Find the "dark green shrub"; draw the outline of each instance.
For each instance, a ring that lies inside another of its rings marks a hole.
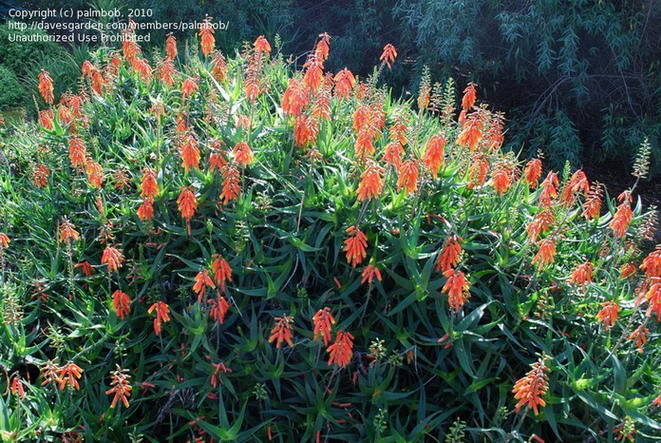
[[[23,104],[24,94],[24,89],[12,71],[4,66],[0,65],[0,110],[5,110],[15,108],[20,106]]]

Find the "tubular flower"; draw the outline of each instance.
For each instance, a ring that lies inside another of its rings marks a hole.
[[[323,80],[323,68],[321,62],[316,58],[314,54],[311,54],[308,60],[304,66],[305,72],[304,76],[303,81],[307,87],[311,91],[317,91],[321,85]]]
[[[61,391],[67,386],[74,389],[79,390],[80,388],[78,381],[81,378],[83,370],[74,363],[70,361],[68,363],[61,367],[57,369],[58,374],[57,377],[58,386]]]
[[[369,284],[373,284],[375,276],[378,281],[382,281],[381,271],[374,265],[369,265],[365,267],[362,273],[362,278],[361,283],[369,282]]]
[[[546,366],[544,356],[531,365],[531,370],[522,378],[517,381],[513,388],[514,397],[518,402],[515,407],[517,414],[524,405],[532,409],[536,416],[539,411],[539,406],[544,407],[546,404],[542,397],[548,392],[548,373],[551,369]]]
[[[572,176],[568,182],[563,189],[562,196],[562,200],[565,204],[569,205],[573,203],[575,194],[582,191],[587,198],[590,188],[590,186],[587,177],[583,171],[579,169]]]
[[[465,146],[469,148],[470,152],[474,152],[478,144],[482,137],[482,132],[483,124],[481,118],[476,111],[469,115],[463,127],[462,132],[458,135],[456,143],[461,146]]]
[[[399,142],[400,145],[403,146],[407,144],[407,136],[408,130],[407,123],[404,117],[400,114],[398,114],[393,124],[389,128],[389,139],[393,141]]]
[[[384,46],[382,55],[381,55],[379,60],[386,64],[390,70],[392,64],[395,60],[397,56],[397,52],[395,47],[389,43]]]
[[[52,109],[46,109],[48,110],[43,110],[39,111],[39,122],[42,127],[47,130],[52,130],[53,128],[53,120],[54,116],[53,111]]]
[[[419,172],[417,164],[412,160],[408,160],[402,163],[398,171],[397,186],[397,190],[399,191],[403,188],[405,189],[407,194],[413,194],[417,189]]]
[[[543,269],[546,265],[554,262],[555,260],[556,249],[554,241],[550,238],[546,238],[540,242],[539,250],[532,260],[532,264],[536,263],[539,270]]]
[[[485,156],[480,153],[472,157],[472,161],[470,166],[468,175],[469,177],[468,189],[472,189],[476,187],[480,187],[484,185],[489,169],[489,163],[486,159]]]
[[[352,334],[347,332],[339,331],[337,334],[335,342],[326,349],[329,355],[328,365],[336,364],[341,368],[346,367],[351,361],[353,354],[353,340],[354,338]]]
[[[586,262],[576,267],[571,273],[569,281],[571,283],[581,285],[592,282],[593,266],[588,260]]]
[[[226,292],[226,283],[231,282],[232,280],[232,269],[227,261],[222,257],[217,254],[213,255],[214,260],[211,265],[211,267],[215,283],[220,287],[221,291]]]
[[[54,103],[53,84],[52,79],[47,71],[42,70],[38,77],[39,82],[38,87],[41,95],[44,100],[44,102],[50,105]]]
[[[289,84],[282,97],[282,108],[286,115],[290,115],[297,116],[301,115],[303,109],[310,101],[306,87],[303,83],[295,78],[292,78],[289,82]]]
[[[317,121],[309,116],[301,115],[296,118],[294,125],[294,137],[295,145],[300,148],[304,148],[315,142],[319,130]]]
[[[588,220],[593,219],[599,217],[601,208],[602,200],[601,200],[603,191],[600,183],[595,183],[591,188],[588,194],[588,196],[583,206],[582,216]]]
[[[121,250],[117,248],[110,246],[106,246],[102,255],[101,264],[105,264],[108,268],[108,272],[117,272],[122,266],[124,260],[124,256]]]
[[[222,152],[212,152],[209,156],[209,167],[210,171],[221,171],[225,168],[227,164],[227,160],[225,156]]]
[[[154,333],[159,337],[162,329],[162,324],[170,321],[169,312],[171,312],[167,303],[159,301],[151,305],[151,306],[148,310],[148,315],[155,311],[156,315],[153,323]]]
[[[328,58],[330,49],[329,42],[330,44],[330,36],[326,33],[324,33],[319,35],[320,38],[316,45],[315,50],[315,55],[322,63]]]
[[[229,305],[225,297],[218,294],[216,299],[208,299],[207,302],[210,305],[209,310],[209,315],[211,319],[220,324],[223,324],[227,313],[229,309]]]
[[[254,155],[247,143],[243,142],[238,142],[233,149],[233,154],[236,162],[240,167],[244,167],[248,165],[253,162]]]
[[[319,310],[312,318],[314,326],[313,335],[313,340],[317,342],[320,337],[325,347],[329,345],[331,338],[332,325],[335,324],[335,320],[331,313],[330,307],[326,307]]]
[[[198,84],[194,80],[190,78],[186,78],[183,82],[181,86],[181,90],[182,98],[185,99],[189,98],[191,96],[196,92],[198,88]]]
[[[198,203],[194,191],[192,187],[182,187],[181,192],[177,200],[178,208],[181,214],[182,218],[188,222],[192,219],[197,209]]]
[[[154,199],[151,197],[145,197],[143,203],[139,207],[136,212],[136,213],[140,220],[144,221],[153,220],[154,216],[154,207],[153,209]]]
[[[437,178],[438,174],[438,169],[442,166],[444,159],[444,148],[446,144],[446,140],[444,134],[439,134],[431,137],[427,143],[422,159],[423,164],[430,170],[434,178]]]
[[[388,166],[392,166],[398,170],[402,163],[402,157],[404,154],[404,150],[401,144],[397,141],[389,144],[385,147],[384,152],[382,159]]]
[[[492,180],[494,188],[497,193],[501,195],[507,192],[511,184],[511,180],[512,172],[510,166],[505,162],[498,162],[494,167]]]
[[[74,226],[68,218],[64,217],[60,225],[59,234],[59,241],[62,242],[76,241],[80,238],[80,234],[76,231]]]
[[[619,305],[615,302],[611,301],[607,301],[602,303],[603,308],[598,312],[597,317],[598,321],[604,324],[605,329],[610,329],[617,321],[619,314],[620,309]]]
[[[476,99],[476,85],[471,82],[467,86],[464,90],[464,94],[462,100],[462,109],[466,111],[470,110],[474,106]]]
[[[96,188],[101,188],[102,184],[104,178],[103,167],[97,162],[88,159],[85,164],[85,168],[88,178],[89,184]]]
[[[130,313],[130,308],[131,300],[129,295],[120,290],[116,290],[112,295],[112,305],[115,312],[118,318],[122,320]]]
[[[86,276],[89,277],[93,275],[93,269],[92,264],[87,261],[83,261],[85,262],[78,263],[73,267],[76,268],[80,268],[82,273]]]
[[[209,286],[214,289],[216,288],[215,284],[209,275],[207,269],[204,269],[195,276],[195,283],[193,287],[193,291],[198,295],[198,303],[201,303],[204,297],[206,291],[206,287]]]
[[[627,229],[633,218],[633,212],[630,207],[631,197],[630,191],[625,191],[617,198],[621,203],[617,208],[617,210],[610,224],[613,231],[614,236],[619,237],[623,237],[625,234]]]
[[[80,168],[86,165],[87,152],[83,139],[76,137],[69,139],[69,157],[71,164],[74,168]]]
[[[276,318],[276,323],[274,327],[271,332],[271,335],[269,339],[269,343],[276,342],[276,348],[279,348],[284,341],[291,347],[295,346],[292,341],[293,334],[292,333],[292,324],[293,320],[292,317],[285,315],[285,316]]]
[[[220,378],[220,372],[226,373],[230,373],[234,371],[228,367],[222,362],[218,363],[211,363],[211,364],[215,371],[211,374],[210,381],[210,385],[215,389],[222,380]]]
[[[48,186],[48,178],[50,174],[49,168],[43,163],[39,163],[32,169],[31,179],[34,185],[39,188],[43,188]]]
[[[158,76],[162,83],[169,87],[172,87],[175,81],[175,77],[176,71],[174,64],[172,60],[168,59],[162,62],[158,68]],[[182,93],[183,91],[183,84],[182,86]]]
[[[238,169],[233,165],[227,165],[223,170],[223,178],[222,191],[219,198],[222,198],[225,205],[232,201],[237,199],[239,195],[241,190],[240,185],[240,174]]]
[[[180,149],[180,153],[182,160],[182,165],[187,172],[192,168],[199,169],[200,153],[198,148],[198,144],[194,137],[188,136],[181,145]]]
[[[132,60],[131,65],[132,69],[136,72],[143,82],[147,83],[151,80],[152,74],[152,69],[147,60],[143,58]]]
[[[542,169],[542,164],[540,158],[536,158],[530,161],[529,161],[525,168],[524,175],[531,189],[535,189],[537,187],[539,179],[541,175]]]
[[[645,258],[640,266],[640,270],[645,272],[646,276],[649,278],[657,277],[661,277],[661,245],[657,245],[656,250],[652,252]]]
[[[201,50],[205,57],[212,53],[214,49],[215,45],[214,31],[211,25],[210,20],[211,19],[206,18],[200,25],[199,33]]]
[[[349,237],[345,238],[343,250],[346,252],[346,258],[348,263],[355,268],[366,258],[367,236],[355,226],[350,226],[346,231]]]
[[[444,276],[448,279],[442,289],[442,293],[448,293],[448,304],[455,312],[459,312],[470,296],[470,292],[469,291],[470,285],[462,271],[451,269],[444,272]]]
[[[7,234],[0,232],[0,252],[7,248],[10,242],[10,240]]]
[[[357,200],[361,202],[378,197],[383,192],[383,178],[382,180],[383,169],[374,162],[369,160],[367,167],[360,176],[361,180],[358,187],[358,193]]]
[[[108,395],[114,395],[110,408],[115,408],[120,399],[122,403],[127,409],[129,406],[128,398],[131,396],[132,387],[130,384],[130,376],[127,369],[122,369],[116,364],[116,370],[111,372],[111,388],[105,392]]]
[[[333,79],[335,84],[334,89],[335,96],[342,97],[348,97],[354,89],[356,83],[354,75],[346,67],[344,69],[338,72]]]
[[[253,44],[254,48],[259,52],[264,52],[267,56],[270,55],[271,49],[272,49],[270,44],[264,36],[259,36],[255,41]]]
[[[224,81],[227,76],[227,64],[225,59],[223,55],[218,51],[216,51],[212,60],[212,66],[211,73],[214,79],[220,82]]]
[[[166,42],[166,51],[167,59],[172,60],[176,59],[177,53],[177,44],[176,39],[171,33],[167,35]]]
[[[633,263],[629,262],[621,266],[620,271],[620,279],[624,279],[636,273],[636,267]]]
[[[541,191],[539,195],[538,200],[539,205],[543,207],[547,207],[551,206],[551,199],[557,197],[557,187],[559,184],[557,174],[551,171],[544,180],[541,185]]]
[[[437,260],[435,267],[436,271],[445,272],[451,269],[458,264],[462,250],[460,243],[462,240],[458,235],[452,235],[445,240],[442,250]]]
[[[158,194],[159,190],[157,179],[157,174],[155,170],[151,168],[145,168],[143,171],[143,177],[141,183],[141,197],[154,197]]]
[[[544,209],[537,214],[534,219],[527,227],[527,231],[531,241],[536,241],[540,234],[547,231],[550,227],[554,220],[554,212],[550,209]]]
[[[647,338],[650,333],[649,329],[645,328],[641,325],[628,336],[626,340],[634,340],[640,354],[644,352],[644,346],[647,342],[649,338]]]
[[[655,313],[657,318],[661,322],[661,279],[657,278],[653,278],[652,283],[649,289],[646,293],[642,298],[650,303],[645,316],[650,317]],[[636,301],[639,303],[639,300]]]
[[[54,383],[59,383],[59,376],[58,376],[60,369],[54,362],[53,360],[48,360],[44,362],[43,361],[42,366],[41,373],[43,381],[42,380],[41,386],[45,386]]]
[[[12,379],[10,387],[10,390],[13,395],[18,397],[21,398],[25,398],[26,396],[25,390],[24,387],[24,383],[18,375],[17,375],[12,378]]]
[[[369,128],[364,128],[359,131],[357,137],[355,144],[355,152],[357,157],[362,158],[374,154],[375,150],[373,143],[373,131]]]

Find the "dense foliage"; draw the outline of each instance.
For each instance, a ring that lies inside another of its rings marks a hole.
[[[614,200],[579,170],[544,171],[540,157],[526,163],[503,151],[504,118],[476,99],[478,89],[469,83],[458,106],[453,81],[435,87],[427,76],[414,103],[393,99],[382,79],[402,58],[387,44],[371,77],[357,80],[350,71],[324,72],[331,39],[321,35],[302,70],[290,69],[278,46],[261,37],[231,59],[216,50],[213,32],[203,27],[193,50],[169,38],[158,59],[147,60],[128,34],[121,51],[101,49],[82,65],[81,89],[75,94],[54,94],[53,78],[45,71],[39,74],[40,122],[2,128],[0,183],[0,281],[2,289],[0,343],[0,436],[5,440],[62,439],[69,441],[259,440],[490,441],[647,439],[660,436],[659,323],[661,319],[661,251],[650,243],[656,215],[637,204],[635,185]],[[646,178],[650,159],[646,144],[633,171],[638,181]]]

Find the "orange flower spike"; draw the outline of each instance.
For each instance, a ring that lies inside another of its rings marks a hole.
[[[569,282],[573,284],[582,285],[592,282],[592,276],[594,272],[592,263],[586,260],[586,262],[576,267],[571,273],[570,277]]]
[[[255,49],[256,50],[264,53],[268,56],[270,55],[271,49],[272,49],[270,44],[266,38],[263,35],[258,37],[255,41],[253,45]]]
[[[69,361],[68,363],[61,367],[57,369],[58,373],[57,378],[58,386],[61,391],[67,386],[74,389],[79,390],[80,388],[78,381],[81,378],[83,370],[73,362]]]
[[[74,226],[68,218],[64,217],[60,225],[59,234],[59,241],[62,242],[67,243],[71,241],[76,241],[80,239],[80,234],[76,231]]]
[[[129,406],[128,398],[131,396],[132,387],[130,384],[130,376],[127,369],[122,369],[116,364],[116,370],[111,372],[111,388],[105,392],[108,395],[114,395],[110,408],[115,408],[119,400],[127,409]]]
[[[205,57],[212,53],[215,47],[214,31],[209,18],[207,18],[200,24],[200,28],[199,32],[200,40],[201,51]]]
[[[423,164],[430,170],[434,178],[437,178],[439,168],[443,165],[444,159],[444,148],[446,144],[446,139],[443,133],[431,137],[427,143],[422,159]]]
[[[216,299],[208,299],[206,302],[210,304],[209,311],[209,315],[211,319],[220,324],[223,324],[227,313],[229,309],[229,304],[224,296],[218,295]]]
[[[399,142],[392,142],[386,146],[382,159],[386,164],[388,166],[392,166],[397,169],[401,166],[402,162],[402,158],[404,154],[404,150],[402,146]]]
[[[542,189],[539,195],[538,200],[539,205],[543,207],[547,207],[551,206],[551,200],[557,196],[557,186],[559,185],[559,181],[556,173],[551,171],[542,183],[541,186]]]
[[[136,213],[140,220],[144,221],[153,220],[154,216],[154,207],[153,209],[154,199],[151,197],[145,197],[143,202],[137,209]]]
[[[110,246],[106,246],[102,255],[101,264],[107,265],[108,269],[108,272],[117,272],[121,268],[123,263],[125,259],[120,249]]]
[[[644,345],[648,342],[648,337],[650,333],[649,329],[645,328],[641,325],[628,336],[627,340],[635,341],[639,353],[644,353]]]
[[[166,51],[167,59],[172,60],[176,58],[178,52],[177,49],[177,44],[176,39],[171,33],[167,35],[166,42]]]
[[[418,184],[419,171],[416,163],[412,160],[406,160],[400,167],[398,172],[397,185],[397,190],[400,191],[403,187],[408,195],[416,192]]]
[[[531,365],[531,370],[522,378],[517,381],[513,388],[514,398],[519,401],[515,407],[517,414],[524,405],[532,409],[536,416],[539,411],[539,407],[545,406],[546,404],[542,397],[548,392],[548,373],[551,369],[546,366],[544,356]]]
[[[462,240],[458,235],[452,235],[445,240],[442,250],[437,260],[435,267],[436,271],[445,272],[451,269],[458,264],[462,250],[460,243]]]
[[[25,390],[24,387],[24,383],[18,375],[17,375],[12,378],[12,380],[10,386],[10,390],[12,394],[12,395],[16,396],[20,398],[25,398],[26,396]]]
[[[182,160],[182,165],[186,172],[190,171],[191,168],[199,169],[200,157],[200,152],[198,148],[198,144],[194,137],[188,136],[181,145],[180,149],[180,153]]]
[[[442,289],[442,293],[448,293],[448,304],[455,312],[459,312],[470,296],[470,292],[469,291],[470,285],[462,271],[458,271],[453,269],[450,269],[443,273],[448,279]]]
[[[609,329],[617,322],[619,314],[620,308],[616,302],[609,301],[602,303],[603,308],[597,313],[597,318],[600,323],[603,323],[605,328]]]
[[[240,181],[240,171],[233,165],[227,165],[223,171],[223,179],[222,190],[220,197],[225,205],[232,201],[237,199],[241,192]]]
[[[599,183],[595,183],[590,190],[587,198],[583,206],[582,216],[588,220],[598,218],[600,214],[601,209],[602,199],[601,201],[603,191]]]
[[[151,168],[147,168],[143,170],[143,177],[141,183],[141,197],[154,197],[158,194],[159,190],[157,179],[157,174],[155,170]]]
[[[88,159],[85,164],[85,170],[88,177],[88,181],[90,185],[96,188],[101,188],[104,177],[103,167],[97,162]]]
[[[540,159],[537,158],[532,160],[526,165],[524,173],[525,178],[528,183],[530,188],[535,189],[537,185],[542,172],[542,164]]]
[[[215,282],[220,288],[224,293],[226,290],[226,283],[231,282],[232,280],[232,269],[228,262],[217,254],[213,256],[214,260],[211,265],[211,267]]]
[[[209,275],[207,269],[204,269],[195,276],[195,283],[193,287],[193,291],[198,295],[198,303],[201,303],[204,297],[206,291],[206,287],[208,286],[214,289],[217,287]]]
[[[636,267],[633,263],[629,262],[621,266],[620,271],[620,279],[624,279],[636,273]]]
[[[178,208],[181,214],[182,218],[188,222],[192,219],[197,209],[198,203],[194,191],[193,187],[182,187],[181,192],[177,200]]]
[[[39,73],[38,79],[39,83],[38,86],[40,93],[46,104],[52,105],[54,101],[53,84],[52,79],[47,71],[43,70]]]
[[[512,173],[511,169],[508,165],[503,162],[500,162],[495,165],[493,173],[493,178],[492,180],[494,188],[497,193],[501,195],[505,194],[510,187],[512,182]]]
[[[617,198],[621,203],[617,208],[616,212],[610,224],[613,231],[613,235],[616,237],[623,237],[626,233],[626,231],[633,218],[633,212],[630,205],[632,197],[630,191],[625,191]]]
[[[226,373],[232,373],[233,371],[232,369],[227,367],[222,361],[218,363],[211,363],[211,366],[215,369],[211,375],[210,379],[210,383],[211,387],[215,389],[218,385],[219,382],[222,382],[220,375],[221,372]]]
[[[183,82],[181,86],[181,89],[182,99],[186,99],[192,96],[198,89],[198,85],[194,80],[190,78],[186,78]]]
[[[321,62],[312,54],[307,61],[304,66],[305,70],[303,81],[309,90],[314,92],[318,90],[322,83],[323,79],[323,70]]]
[[[296,147],[304,148],[312,143],[316,140],[319,130],[317,121],[313,118],[303,115],[301,115],[296,118],[294,125],[294,138]]]
[[[238,142],[233,149],[233,154],[236,162],[240,167],[244,167],[252,163],[254,159],[254,155],[247,143],[243,142]]]
[[[367,282],[372,285],[375,277],[378,281],[382,281],[382,276],[380,270],[374,265],[369,265],[365,267],[362,273],[362,277],[361,284]]]
[[[167,303],[159,301],[151,305],[151,306],[148,310],[148,314],[156,313],[156,317],[154,320],[153,324],[154,332],[159,337],[162,329],[162,324],[170,321],[169,312],[171,312]]]
[[[284,341],[291,347],[295,346],[292,341],[293,334],[292,333],[292,325],[293,319],[289,316],[285,315],[285,316],[276,318],[276,323],[274,327],[271,332],[271,335],[268,341],[269,343],[276,342],[276,348],[280,348],[280,347]]]
[[[357,200],[361,202],[379,197],[383,190],[383,180],[382,178],[383,170],[375,161],[369,161],[365,170],[361,175],[361,180],[359,184],[357,194],[358,192]]]
[[[318,341],[320,337],[325,347],[330,343],[332,326],[336,321],[332,315],[329,306],[319,310],[313,317],[314,330],[313,331],[313,341]]]
[[[3,249],[5,249],[9,246],[10,240],[7,234],[0,232],[0,251],[1,253]]]
[[[540,242],[540,246],[538,252],[534,257],[531,264],[536,264],[539,270],[543,269],[546,265],[554,262],[555,260],[556,249],[554,241],[550,238],[546,238]]]
[[[643,298],[649,302],[649,307],[646,313],[646,317],[650,317],[655,313],[657,320],[661,321],[661,278],[652,278],[652,284],[647,292]]]
[[[172,60],[166,59],[158,68],[158,76],[162,83],[169,87],[172,87],[175,81],[175,77],[176,71],[174,64]],[[183,84],[182,86],[182,93],[183,91]]]
[[[46,109],[48,110],[43,110],[39,111],[39,122],[42,127],[47,130],[52,130],[53,128],[53,122],[54,114],[52,109]]]
[[[643,261],[640,266],[640,270],[645,272],[646,276],[649,278],[657,277],[661,277],[661,245],[657,245],[656,250],[651,252]]]
[[[285,114],[290,115],[297,116],[301,115],[303,109],[310,101],[307,90],[302,82],[294,78],[289,80],[289,84],[282,97],[282,107]]]
[[[86,276],[89,277],[93,275],[93,269],[92,264],[87,261],[83,261],[85,262],[78,263],[73,267],[77,269],[80,268],[82,273]]]
[[[396,49],[392,44],[389,43],[384,46],[382,55],[381,55],[379,60],[383,62],[390,70],[392,64],[395,60],[398,55]]]
[[[346,231],[349,236],[345,240],[343,249],[346,253],[347,262],[354,268],[358,266],[365,259],[366,255],[367,239],[366,235],[355,226],[350,226]]]
[[[87,153],[84,141],[83,139],[76,137],[69,139],[69,157],[71,164],[74,168],[81,168],[85,166],[87,157]]]
[[[563,189],[562,196],[562,201],[568,205],[573,203],[575,194],[579,192],[583,192],[583,194],[587,197],[590,190],[590,186],[586,175],[583,171],[579,169],[572,176],[569,181]]]
[[[130,313],[130,305],[132,300],[130,298],[127,294],[120,290],[116,290],[112,295],[112,305],[115,312],[118,318],[122,320]]]
[[[211,73],[214,78],[215,79],[220,82],[224,81],[227,76],[227,65],[226,61],[224,57],[220,52],[216,51],[213,58],[212,62],[212,66]]]
[[[326,349],[329,355],[328,365],[336,364],[341,368],[346,367],[351,361],[353,354],[353,340],[354,338],[352,334],[347,332],[339,331],[337,334],[335,342]]]
[[[462,100],[462,109],[466,111],[470,110],[474,106],[476,99],[476,85],[471,82],[467,86],[464,90],[464,94]]]
[[[315,57],[322,62],[326,61],[329,55],[330,49],[330,36],[326,33],[324,33],[319,35],[320,38],[316,45],[315,50]]]
[[[335,75],[334,79],[334,92],[336,96],[341,97],[348,97],[351,93],[356,85],[356,81],[354,75],[346,67]]]
[[[478,145],[478,144],[482,137],[482,132],[483,124],[480,115],[476,112],[469,114],[466,120],[461,133],[458,135],[456,143],[459,145],[468,147],[470,152],[474,152]]]

